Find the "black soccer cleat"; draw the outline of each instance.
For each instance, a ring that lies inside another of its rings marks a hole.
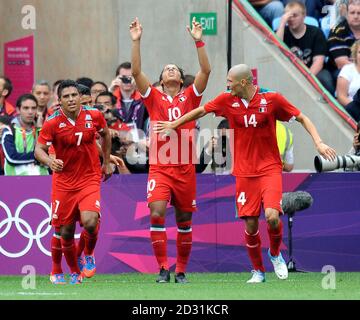
[[[189,283],[189,282],[186,277],[184,273],[180,272],[181,273],[177,273],[175,276],[175,283],[180,283],[184,284]]]
[[[170,281],[170,271],[163,268],[162,267],[159,273],[159,275],[156,281],[158,283],[169,283]]]

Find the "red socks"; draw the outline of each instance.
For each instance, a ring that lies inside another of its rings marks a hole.
[[[265,270],[262,259],[261,245],[261,241],[259,233],[259,229],[255,234],[250,235],[245,229],[245,240],[248,253],[249,256],[253,266],[254,271],[255,270],[259,270],[263,272],[265,272]]]
[[[51,249],[52,265],[52,269],[51,274],[59,274],[63,273],[61,265],[62,256],[61,237],[60,232],[60,228],[55,228],[54,233],[51,239]]]
[[[75,241],[72,237],[72,239],[65,239],[61,238],[62,251],[63,251],[65,258],[70,269],[71,273],[75,273],[80,274],[80,271],[77,263],[76,250]]]
[[[79,242],[78,240],[77,247],[77,257],[80,257],[81,256],[83,251],[84,251],[85,245],[85,229],[83,229],[80,235]]]
[[[192,228],[191,226],[192,222],[190,221],[185,221],[187,222],[183,222],[177,223],[178,228],[177,237],[177,260],[175,273],[185,273],[187,264],[190,256],[192,245]]]
[[[271,229],[269,225],[267,227],[269,237],[270,241],[270,252],[272,256],[278,256],[280,253],[280,246],[282,241],[283,231],[283,225],[281,220],[279,219],[278,227],[275,229]]]
[[[99,227],[99,223],[98,223],[93,233],[90,233],[86,230],[82,231],[84,232],[85,244],[84,253],[86,256],[93,255],[93,254],[96,244],[98,237]]]
[[[165,218],[157,217],[151,217],[150,236],[155,257],[156,257],[159,267],[164,269],[169,270],[167,255],[167,238],[165,226]]]

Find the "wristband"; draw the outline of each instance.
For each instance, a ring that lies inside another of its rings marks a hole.
[[[204,42],[201,40],[195,42],[197,48],[201,48],[201,47],[205,46],[205,42]]]

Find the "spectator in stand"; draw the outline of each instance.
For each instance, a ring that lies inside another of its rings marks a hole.
[[[148,113],[144,106],[140,93],[136,90],[136,86],[135,81],[132,75],[131,62],[125,62],[120,64],[116,71],[116,78],[113,80],[109,89],[114,95],[117,99],[117,106],[119,110],[121,117],[126,124],[129,128],[140,129],[147,133],[147,125]]]
[[[249,0],[249,1],[253,7],[254,7],[267,23],[270,27],[272,25],[272,21],[276,18],[282,16],[282,15],[284,11],[284,6],[282,2],[277,0]]]
[[[91,78],[85,77],[81,77],[76,80],[76,82],[79,84],[81,84],[89,88],[91,88],[94,82]]]
[[[54,112],[60,108],[59,100],[57,92],[58,87],[62,81],[65,81],[61,79],[56,81],[55,81],[52,88],[52,101],[51,105],[48,109],[48,115],[52,115]]]
[[[322,12],[323,7],[326,5],[333,4],[329,1],[323,0],[299,0],[305,5],[306,9],[307,15],[313,17],[317,19],[320,19],[323,15],[326,12]],[[291,0],[282,0],[282,1],[285,7],[288,3],[289,3],[293,1]]]
[[[0,116],[0,131],[2,134],[2,132],[6,127],[10,127],[11,123],[11,118],[8,116]],[[1,135],[0,136],[0,175],[4,175],[4,168],[5,156],[2,148],[1,141]]]
[[[38,102],[38,108],[36,117],[35,122],[36,120],[36,127],[37,127],[41,128],[48,114],[48,105],[51,98],[51,88],[48,82],[44,80],[42,80],[37,82],[33,85],[32,92],[33,96],[34,95]]]
[[[5,163],[4,167],[5,175],[11,176],[28,175],[48,175],[48,169],[45,167],[37,163],[34,154],[35,147],[40,130],[41,129],[36,127],[35,118],[37,114],[38,103],[36,98],[31,94],[24,94],[18,98],[16,105],[19,116],[13,119],[11,127],[6,127],[3,129],[2,142],[5,158]]]
[[[3,76],[0,76],[0,115],[6,115],[11,117],[15,117],[16,115],[16,110],[14,106],[7,101],[6,100],[11,94],[13,88],[12,83],[10,79]]]
[[[80,104],[83,106],[92,106],[92,100],[90,90],[90,88],[84,85],[78,83],[78,87],[80,96]]]
[[[347,64],[351,63],[350,57],[351,55],[351,47],[356,40],[360,38],[360,0],[350,0],[347,9],[347,14],[346,19],[341,22],[331,30],[329,36],[328,40],[329,52],[329,60],[328,67],[332,73],[335,82],[342,67]]]
[[[344,65],[339,74],[337,84],[337,96],[338,100],[345,108],[354,119],[358,122],[360,119],[360,68],[360,40],[357,40],[353,45],[351,49],[351,54],[353,62],[348,64]]]
[[[92,99],[92,103],[95,104],[96,99],[99,94],[104,92],[108,92],[108,88],[106,84],[105,83],[100,81],[95,81],[91,87],[90,86],[90,91]]]
[[[285,8],[285,12],[281,19],[279,27],[276,33],[277,35],[290,49],[310,70],[330,93],[334,95],[335,89],[331,73],[326,69],[324,67],[324,62],[328,52],[326,39],[321,29],[317,27],[305,24],[304,22],[306,15],[306,6],[300,1],[295,0],[288,3]]]

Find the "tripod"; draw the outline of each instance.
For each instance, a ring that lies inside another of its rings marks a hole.
[[[295,210],[294,212],[287,212],[288,220],[288,244],[289,260],[287,264],[288,271],[291,272],[307,272],[305,271],[296,269],[295,262],[293,258],[292,234],[293,219],[295,214]]]

